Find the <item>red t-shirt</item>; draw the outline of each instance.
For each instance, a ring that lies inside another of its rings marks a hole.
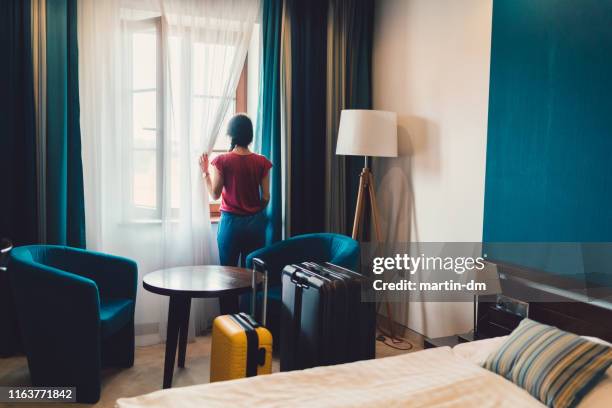
[[[242,155],[230,152],[218,156],[212,160],[211,164],[222,174],[223,178],[222,203],[220,209],[222,211],[240,215],[251,215],[259,212],[262,208],[262,204],[260,194],[260,187],[262,179],[267,175],[272,163],[265,157],[261,155],[253,153],[246,155]]]

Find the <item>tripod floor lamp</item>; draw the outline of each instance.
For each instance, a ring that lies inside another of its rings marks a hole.
[[[370,165],[370,157],[397,157],[397,117],[395,113],[391,112],[371,110],[343,110],[341,114],[336,151],[336,155],[364,156],[364,167],[360,175],[359,187],[352,235],[354,239],[358,239],[359,234],[366,222],[363,219],[366,200],[369,204],[376,238],[381,243],[381,237],[375,197],[374,181]]]
[[[369,220],[364,210],[369,207],[376,240],[380,243],[382,239],[378,217],[378,208],[376,202],[374,183],[370,162],[370,157],[397,157],[398,153],[397,128],[397,115],[393,112],[370,110],[343,110],[341,114],[336,151],[336,155],[364,156],[364,167],[360,175],[358,193],[352,233],[352,238],[358,240],[361,233]],[[385,298],[385,303],[391,336],[394,337],[393,330],[393,319],[389,302]]]

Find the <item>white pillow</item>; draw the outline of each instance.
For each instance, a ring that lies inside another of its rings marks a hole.
[[[596,337],[586,336],[579,336],[585,339],[594,343],[605,345],[611,347],[612,347],[612,343],[610,343],[602,339]]]
[[[466,359],[476,364],[481,365],[485,362],[490,353],[498,349],[508,336],[502,336],[493,338],[478,340],[471,342],[461,343],[453,347],[452,352],[458,356]]]

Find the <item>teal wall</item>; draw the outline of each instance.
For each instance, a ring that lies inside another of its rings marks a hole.
[[[592,242],[612,241],[612,2],[596,0],[495,0],[493,10],[491,66],[483,241],[488,242]],[[508,261],[542,268],[543,259],[515,251],[495,254]],[[563,273],[574,272],[557,265],[550,268]]]

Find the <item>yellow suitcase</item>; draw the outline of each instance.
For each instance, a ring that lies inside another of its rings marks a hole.
[[[273,340],[270,332],[265,326],[267,303],[267,285],[268,277],[264,262],[258,259],[254,259],[251,313],[254,314],[257,288],[255,277],[259,266],[263,271],[263,290],[264,290],[261,325],[251,316],[245,313],[219,316],[213,322],[210,371],[210,382],[223,381],[265,374],[271,374],[272,362],[272,346]]]

